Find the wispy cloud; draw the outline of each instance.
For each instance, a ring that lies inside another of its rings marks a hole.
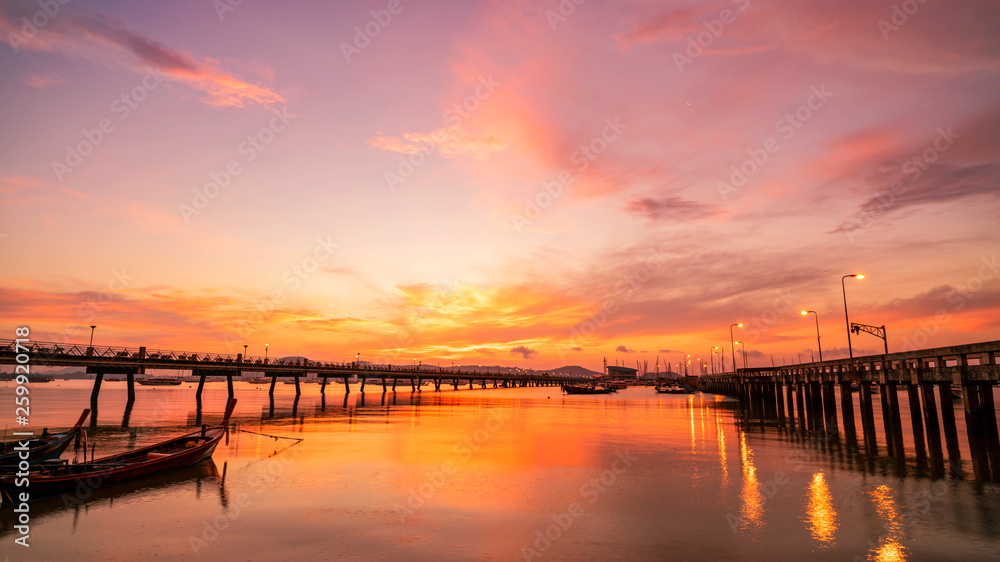
[[[645,197],[629,199],[625,203],[625,211],[631,214],[642,216],[651,220],[685,220],[711,218],[722,212],[718,207],[686,199],[676,196],[669,196],[661,198]]]
[[[47,73],[43,74],[38,74],[27,77],[23,82],[27,86],[35,88],[43,88],[62,83],[65,79],[54,73]]]
[[[154,69],[168,80],[201,92],[205,103],[214,106],[244,107],[249,106],[273,106],[286,100],[283,96],[267,87],[254,84],[242,79],[223,69],[219,61],[175,49],[128,29],[124,24],[95,10],[67,6],[29,41],[18,41],[12,38],[19,36],[22,18],[31,16],[37,8],[34,3],[20,2],[0,2],[0,38],[14,47],[24,50],[55,52],[71,57],[80,57],[141,73]]]
[[[494,137],[490,136],[475,136],[460,125],[436,130],[430,133],[403,132],[400,136],[378,135],[368,140],[371,145],[384,150],[405,154],[414,154],[422,152],[429,153],[436,151],[442,156],[448,158],[456,158],[466,156],[470,156],[483,161],[492,153],[505,149],[506,145]]]

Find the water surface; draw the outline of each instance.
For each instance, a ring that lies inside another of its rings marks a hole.
[[[32,505],[30,550],[15,545],[9,506],[0,527],[4,554],[12,560],[122,560],[135,558],[249,560],[358,558],[362,559],[603,560],[748,560],[801,559],[834,560],[995,560],[1000,548],[1000,487],[966,478],[931,479],[880,458],[860,459],[830,441],[741,420],[731,400],[709,394],[657,395],[649,388],[634,388],[609,396],[563,396],[558,388],[429,390],[344,395],[342,386],[331,386],[324,400],[317,385],[303,385],[303,394],[296,402],[292,385],[279,384],[272,404],[265,385],[237,384],[236,427],[207,464],[94,492]],[[104,383],[96,425],[87,430],[99,456],[147,444],[219,421],[226,402],[225,383],[208,383],[199,416],[192,383],[176,387],[138,387],[136,404],[125,421],[125,384]],[[89,381],[58,381],[32,386],[32,427],[60,430],[73,422],[89,401]],[[13,404],[13,384],[0,382],[0,400]],[[83,458],[70,448],[63,458]],[[297,439],[275,439],[258,433]]]

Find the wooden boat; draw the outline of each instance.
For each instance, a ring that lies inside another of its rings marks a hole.
[[[82,425],[90,413],[90,409],[85,409],[76,423],[69,431],[63,433],[51,434],[29,439],[22,441],[5,442],[0,450],[0,466],[13,466],[18,464],[21,459],[18,455],[24,451],[17,450],[21,443],[27,442],[28,455],[26,460],[31,464],[59,457],[79,432]]]
[[[155,378],[143,379],[135,381],[140,385],[155,386],[173,386],[180,385],[183,381],[179,379],[173,378],[157,377]]]
[[[585,394],[589,395],[600,394],[610,394],[616,390],[606,387],[602,387],[587,385],[578,385],[564,384],[562,387],[562,391],[567,394]]]
[[[27,378],[29,383],[46,383],[51,382],[55,379],[49,377],[38,375],[29,375]]]
[[[217,426],[210,428],[203,426],[201,430],[128,452],[105,457],[79,464],[42,464],[30,471],[27,477],[8,476],[0,480],[0,487],[5,501],[12,501],[24,492],[29,493],[29,501],[79,489],[89,490],[115,483],[191,465],[210,458],[219,442],[226,433],[229,420],[237,402],[233,398],[228,404],[222,422]]]

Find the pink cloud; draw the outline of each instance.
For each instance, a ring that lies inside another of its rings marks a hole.
[[[61,83],[65,80],[63,78],[54,73],[33,75],[26,78],[23,82],[30,87],[37,88],[43,88]]]

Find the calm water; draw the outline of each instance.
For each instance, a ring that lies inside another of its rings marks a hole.
[[[827,443],[753,424],[742,430],[731,401],[712,395],[656,395],[652,389],[635,388],[610,396],[564,397],[557,388],[471,390],[389,394],[352,392],[345,402],[341,386],[332,387],[324,403],[317,385],[303,385],[304,395],[295,403],[292,386],[279,384],[272,408],[265,385],[237,384],[237,422],[241,430],[302,439],[298,442],[233,431],[210,461],[200,466],[99,491],[89,497],[32,504],[30,549],[15,545],[9,506],[0,522],[0,551],[12,560],[129,560],[134,558],[245,560],[333,559],[636,560],[854,560],[996,560],[1000,551],[1000,486],[967,480],[901,477],[882,459],[869,466]],[[193,386],[137,388],[137,404],[123,429],[125,383],[104,383],[97,427],[87,431],[100,456],[193,430],[198,421]],[[73,422],[89,401],[89,381],[62,381],[32,386],[32,427],[60,430]],[[218,422],[226,400],[225,383],[207,384],[201,422]],[[0,383],[0,401],[13,404],[12,383]]]

